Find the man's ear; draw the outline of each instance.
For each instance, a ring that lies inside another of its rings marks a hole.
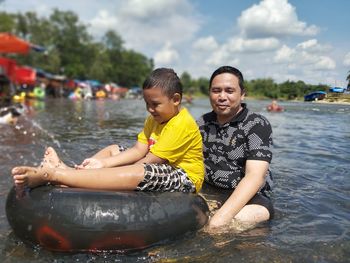
[[[175,93],[173,96],[173,99],[174,103],[176,106],[180,104],[181,102],[182,97],[179,93]]]
[[[246,94],[245,90],[243,90],[241,96],[241,100],[242,102],[245,98]]]

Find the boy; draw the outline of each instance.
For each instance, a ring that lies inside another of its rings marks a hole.
[[[70,168],[61,162],[52,148],[47,149],[43,164],[39,167],[14,167],[12,173],[16,186],[26,186],[33,187],[47,183],[62,184],[71,187],[112,190],[172,191],[196,192],[200,190],[204,176],[204,170],[202,150],[202,141],[200,133],[195,121],[185,108],[181,108],[182,86],[179,78],[172,69],[160,68],[153,71],[143,84],[143,94],[147,109],[151,115],[146,119],[143,131],[138,136],[138,140],[133,147],[124,151],[122,147],[110,146],[104,149],[91,158],[85,160],[75,169]]]

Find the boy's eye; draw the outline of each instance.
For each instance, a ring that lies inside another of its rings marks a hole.
[[[154,102],[150,102],[152,103],[146,103],[146,107],[157,108],[155,107],[159,106],[160,103]]]

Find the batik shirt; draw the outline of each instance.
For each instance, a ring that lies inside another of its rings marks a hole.
[[[247,109],[246,104],[242,103],[242,111],[229,122],[222,125],[218,124],[216,113],[212,111],[204,115],[197,120],[203,140],[203,148],[204,160],[206,172],[205,177],[205,181],[217,187],[228,189],[235,189],[240,181],[245,175],[245,165],[247,160],[259,160],[266,161],[270,163],[272,158],[272,131],[271,126],[267,119],[261,115],[252,112]],[[272,185],[272,179],[270,170],[268,170],[265,184],[258,192],[264,192],[271,189]]]

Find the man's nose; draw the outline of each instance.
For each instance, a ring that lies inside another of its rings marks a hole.
[[[226,99],[226,95],[225,91],[221,91],[219,94],[219,99]]]

